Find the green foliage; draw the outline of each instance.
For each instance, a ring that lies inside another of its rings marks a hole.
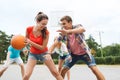
[[[111,56],[107,56],[109,57],[105,57],[105,64],[115,64],[115,57]]]
[[[54,63],[57,64],[58,64],[58,59],[53,59]]]
[[[1,62],[1,61],[5,59],[6,58],[6,54],[5,54],[7,51],[7,49],[10,43],[11,36],[9,36],[4,32],[0,31],[0,64]]]
[[[105,54],[105,56],[120,56],[120,44],[114,44],[107,46],[103,48],[103,50]]]
[[[116,56],[114,62],[115,60],[115,64],[120,64],[120,56]]]
[[[101,57],[103,54],[103,57],[108,56],[120,56],[120,44],[114,44],[107,46],[103,48],[101,48],[101,44],[100,46],[96,41],[95,43],[95,39],[90,35],[88,39],[86,39],[86,41],[88,45],[90,48],[90,49],[94,49],[96,52],[97,53],[93,56],[97,57]],[[102,49],[102,54],[101,52]]]
[[[105,57],[95,57],[96,63],[99,64],[104,64],[111,65],[116,64],[120,64],[120,56],[107,56]]]
[[[100,46],[96,41],[95,43],[95,39],[90,35],[88,39],[86,39],[86,41],[90,49],[94,49],[96,52],[97,53],[93,56],[100,57],[101,56],[100,47]]]
[[[95,60],[97,64],[105,64],[105,58],[99,57],[95,57]]]
[[[78,60],[76,64],[85,64],[85,62],[81,60],[79,60],[79,62]]]
[[[60,56],[56,53],[54,53],[51,55],[53,59],[58,59],[58,56]]]

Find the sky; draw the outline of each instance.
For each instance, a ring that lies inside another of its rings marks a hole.
[[[103,46],[112,45],[110,44],[118,43],[119,45],[120,41],[120,35],[119,37],[120,31],[120,0],[0,0],[0,30],[4,31],[5,33],[9,35],[14,34],[20,34],[25,35],[25,31],[26,27],[33,25],[35,25],[35,17],[38,12],[41,11],[48,15],[49,19],[48,25],[47,26],[50,32],[50,36],[49,45],[51,44],[53,39],[57,34],[56,30],[59,29],[60,29],[60,26],[58,24],[59,18],[65,15],[67,15],[71,16],[73,20],[73,24],[82,24],[83,26],[86,30],[85,35],[86,35],[86,39],[91,35],[95,40],[97,43],[102,45]]]

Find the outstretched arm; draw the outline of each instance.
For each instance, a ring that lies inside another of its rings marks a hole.
[[[85,29],[81,26],[76,27],[78,28],[66,30],[64,29],[56,31],[58,32],[62,32],[60,33],[65,34],[76,33],[81,33],[85,32]]]

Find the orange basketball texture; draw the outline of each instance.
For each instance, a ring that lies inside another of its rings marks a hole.
[[[25,37],[22,35],[16,35],[12,37],[11,42],[12,47],[18,50],[20,50],[25,47]]]

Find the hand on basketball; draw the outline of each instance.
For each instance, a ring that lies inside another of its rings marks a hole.
[[[26,46],[28,44],[30,44],[30,39],[26,38],[25,41]]]

